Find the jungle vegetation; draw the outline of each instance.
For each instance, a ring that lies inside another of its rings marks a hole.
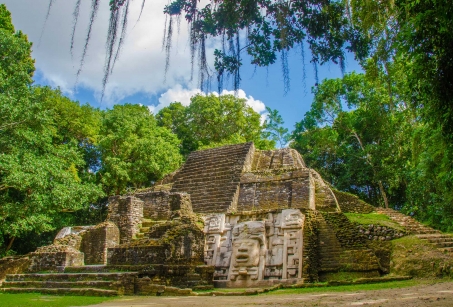
[[[162,9],[167,16],[164,48],[168,54],[172,47],[172,36],[182,15],[190,25],[190,42],[193,66],[203,90],[210,78],[215,77],[220,89],[226,76],[232,76],[236,90],[240,85],[240,68],[245,59],[258,66],[270,66],[281,58],[284,89],[289,90],[287,55],[295,46],[308,46],[311,52],[310,62],[316,67],[330,61],[344,67],[345,52],[353,52],[365,72],[345,74],[341,79],[318,80],[312,90],[315,96],[310,110],[290,134],[282,127],[283,121],[276,110],[268,110],[268,120],[262,125],[258,115],[235,96],[220,97],[200,95],[193,97],[191,105],[187,107],[175,102],[154,115],[146,107],[128,104],[102,110],[70,100],[58,90],[33,84],[34,61],[31,57],[31,44],[24,33],[15,30],[5,5],[0,8],[0,255],[23,253],[50,242],[56,229],[66,225],[92,224],[102,220],[105,214],[107,197],[147,186],[179,167],[189,153],[194,150],[254,140],[258,148],[267,149],[288,143],[302,154],[308,166],[314,168],[337,189],[354,193],[375,206],[389,206],[412,215],[438,229],[453,231],[453,52],[453,7],[448,0],[304,0],[298,1],[232,0],[215,0],[202,8],[197,0],[176,0]],[[111,17],[107,38],[106,61],[103,82],[105,86],[119,56],[126,32],[129,0],[110,0]],[[222,47],[215,51],[215,76],[211,76],[207,67],[205,46],[207,39],[221,37]],[[91,30],[100,1],[92,0],[92,8],[83,55],[88,48]],[[76,30],[81,0],[76,0],[73,36]],[[55,0],[49,0],[48,14]],[[83,69],[83,56],[78,73]],[[168,55],[167,67],[172,63]]]

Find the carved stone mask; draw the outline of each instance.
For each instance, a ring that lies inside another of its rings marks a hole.
[[[260,248],[260,242],[256,239],[237,239],[233,244],[233,256],[232,258],[233,262],[233,266],[238,267],[254,267],[258,266],[259,262]]]

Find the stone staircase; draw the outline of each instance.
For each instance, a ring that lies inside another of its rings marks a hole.
[[[0,287],[0,291],[6,293],[24,293],[35,292],[45,294],[70,295],[107,296],[114,296],[134,293],[134,280],[138,273],[134,272],[129,272],[115,273],[107,272],[101,273],[98,272],[94,273],[57,273],[13,274],[7,275],[5,280]]]
[[[190,194],[193,210],[197,213],[201,212],[205,213],[227,211],[232,203],[240,181],[240,177],[247,158],[252,148],[252,143],[233,145],[217,148],[193,152],[189,156],[186,162],[182,168],[175,176],[171,192],[185,192]]]
[[[437,233],[433,234],[422,234],[416,235],[417,238],[428,241],[430,243],[441,251],[445,253],[449,253],[453,256],[453,237],[448,234]]]
[[[141,239],[146,237],[151,227],[157,224],[161,224],[166,222],[164,221],[157,221],[150,219],[142,218],[142,223],[138,233],[136,233],[135,238],[136,239]]]
[[[432,228],[424,225],[417,221],[411,217],[403,214],[392,209],[378,208],[377,207],[376,212],[387,215],[394,221],[405,228],[409,233],[416,236],[417,238],[428,241],[431,244],[440,250],[440,251],[453,254],[453,237],[448,234],[444,234],[439,231]]]
[[[388,209],[384,208],[376,208],[376,212],[379,213],[384,214],[390,217],[390,219],[396,222],[400,225],[405,228],[407,232],[414,235],[423,234],[440,234],[440,231],[434,229],[430,227],[424,225],[417,221],[411,217],[389,208]]]

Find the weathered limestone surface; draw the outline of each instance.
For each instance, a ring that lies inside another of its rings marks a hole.
[[[28,271],[52,271],[79,272],[82,277],[93,278],[110,270],[133,273],[123,277],[132,285],[117,287],[114,293],[160,295],[180,295],[191,291],[177,288],[212,287],[213,283],[219,287],[258,287],[281,283],[290,284],[305,281],[313,282],[338,278],[338,272],[347,272],[356,277],[374,277],[385,271],[388,255],[375,246],[370,237],[383,230],[376,228],[365,230],[350,222],[342,212],[371,212],[372,207],[348,194],[332,190],[314,170],[307,168],[300,154],[292,149],[262,151],[255,148],[252,142],[199,151],[191,153],[182,168],[167,176],[154,186],[126,196],[114,196],[109,199],[109,212],[106,222],[93,226],[66,227],[59,232],[52,245],[41,248],[28,256]],[[99,294],[108,291],[99,283]]]
[[[144,202],[136,197],[128,196],[124,197],[118,196],[109,198],[109,212],[107,220],[116,224],[119,229],[120,233],[120,243],[129,243],[135,236],[139,231],[140,226],[143,215],[143,208]]]
[[[86,265],[99,264],[107,264],[107,250],[118,245],[120,240],[120,235],[118,227],[112,222],[104,222],[90,229],[84,233],[81,243],[80,251],[84,253],[84,261]]]
[[[30,260],[30,265],[28,269],[29,272],[35,272],[50,271],[54,272],[63,271],[66,266],[79,266],[84,264],[84,255],[78,250],[70,246],[60,245],[50,245],[39,248],[34,252],[29,254]]]

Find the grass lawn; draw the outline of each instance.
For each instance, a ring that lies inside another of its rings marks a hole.
[[[111,300],[116,298],[106,297],[100,297],[78,296],[64,296],[44,295],[37,293],[26,293],[16,294],[0,293],[0,307],[55,307],[78,306],[97,304],[106,301]]]
[[[364,214],[352,213],[344,213],[351,222],[355,222],[364,225],[372,225],[370,224],[390,227],[399,230],[404,230],[404,228],[394,221],[390,219],[387,215],[383,214],[375,213]]]

